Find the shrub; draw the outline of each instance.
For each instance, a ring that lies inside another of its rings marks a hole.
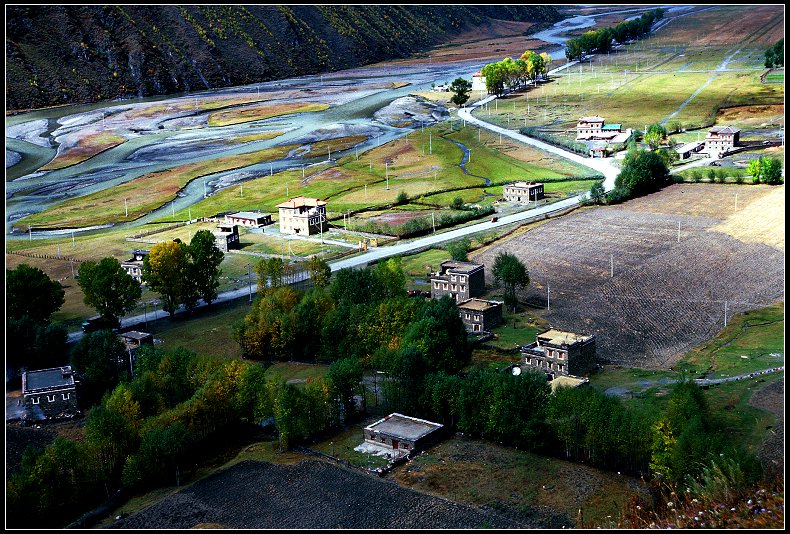
[[[720,183],[725,183],[728,174],[726,170],[722,168],[716,170],[717,181]]]
[[[399,192],[396,198],[396,205],[400,205],[405,204],[408,202],[409,198],[407,193],[403,191]]]

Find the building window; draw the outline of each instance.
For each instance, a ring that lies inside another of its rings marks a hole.
[[[47,395],[47,398],[48,402],[54,402],[55,400],[55,395],[50,395],[52,396]]]
[[[558,354],[558,359],[563,360],[564,358],[564,353],[560,352]]]
[[[456,281],[456,277],[457,279],[456,275],[451,275],[451,281]]]
[[[474,325],[473,326],[473,331],[478,332],[481,330],[481,325],[477,324],[476,324]]]
[[[62,399],[65,400],[69,400],[70,398],[70,393],[63,393],[62,395]]]
[[[39,404],[40,398],[41,397],[31,397],[32,403],[36,405]]]
[[[471,316],[471,314],[467,313],[465,313],[465,319],[469,320]]]
[[[452,284],[452,290],[455,291],[456,289],[456,284]]]
[[[448,288],[448,284],[446,283],[443,284],[443,289],[447,290]]]

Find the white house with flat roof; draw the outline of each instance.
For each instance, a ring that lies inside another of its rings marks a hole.
[[[405,454],[424,449],[438,441],[442,436],[443,425],[425,420],[397,413],[393,413],[364,428],[364,437],[366,444],[373,445]]]
[[[328,229],[326,214],[326,208],[327,202],[316,198],[311,198],[299,196],[277,205],[279,212],[279,225],[281,233],[288,234],[310,235],[324,231]]]
[[[225,217],[225,222],[231,225],[235,224],[246,227],[259,228],[273,223],[271,214],[256,212],[243,211],[238,213],[228,214]]]

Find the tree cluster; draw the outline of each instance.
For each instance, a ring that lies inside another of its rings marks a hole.
[[[765,53],[765,67],[770,68],[780,68],[784,66],[784,47],[783,38],[778,41],[770,48]]]
[[[225,254],[215,246],[215,237],[209,230],[199,230],[192,238],[188,245],[177,240],[155,244],[144,261],[142,279],[163,297],[163,309],[173,316],[175,312],[182,304],[189,310],[193,309],[201,298],[208,306],[216,299],[221,271],[219,267]]]
[[[606,53],[612,49],[613,41],[622,44],[650,33],[653,23],[663,18],[664,9],[659,8],[645,13],[635,19],[619,23],[613,27],[587,31],[580,37],[567,40],[565,54],[569,61],[580,59],[591,53]]]
[[[517,60],[507,57],[500,61],[487,64],[481,70],[481,74],[485,79],[487,92],[501,96],[504,92],[506,87],[511,90],[524,86],[536,80],[548,72],[552,57],[545,52],[540,54],[530,51],[525,51]]]
[[[111,323],[116,321],[135,308],[142,293],[140,285],[132,276],[127,273],[115,258],[107,257],[98,262],[86,261],[80,265],[78,283],[83,292],[85,304],[93,308],[103,317],[109,319]]]
[[[328,286],[317,285],[309,291],[301,293],[288,286],[259,284],[259,294],[249,314],[233,325],[233,335],[247,357],[262,360],[334,361],[351,357],[368,366],[383,347],[398,354],[412,348],[434,368],[459,369],[468,362],[470,352],[464,328],[453,301],[426,301],[407,297],[405,289],[406,279],[399,256],[379,263],[372,269],[342,269],[334,273]],[[258,266],[281,261],[275,258],[262,261]],[[378,363],[389,367],[394,355]]]
[[[65,356],[66,351],[67,331],[61,324],[52,321],[52,315],[61,308],[65,301],[65,292],[60,283],[49,278],[42,270],[24,263],[12,270],[6,270],[6,368],[10,376],[16,375],[20,368],[38,369],[60,364],[60,359]]]
[[[624,160],[622,169],[615,181],[615,188],[607,195],[607,202],[611,204],[617,203],[633,197],[655,192],[670,182],[669,170],[665,158],[656,152],[642,149],[634,149],[629,151]]]
[[[778,159],[761,156],[750,161],[748,167],[748,171],[751,175],[754,183],[763,183],[773,185],[782,183],[782,162]]]

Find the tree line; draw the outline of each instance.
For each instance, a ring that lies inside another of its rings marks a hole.
[[[507,57],[500,61],[487,64],[481,70],[481,74],[485,79],[487,92],[500,96],[504,93],[506,87],[511,90],[525,86],[543,76],[547,74],[551,61],[550,55],[544,52],[540,54],[527,50],[517,60]]]
[[[571,38],[566,41],[565,54],[569,61],[580,59],[591,53],[605,53],[611,50],[614,42],[622,44],[650,33],[653,24],[657,21],[662,19],[665,11],[662,7],[647,12],[635,19],[619,23],[612,27],[588,31],[577,38]]]

